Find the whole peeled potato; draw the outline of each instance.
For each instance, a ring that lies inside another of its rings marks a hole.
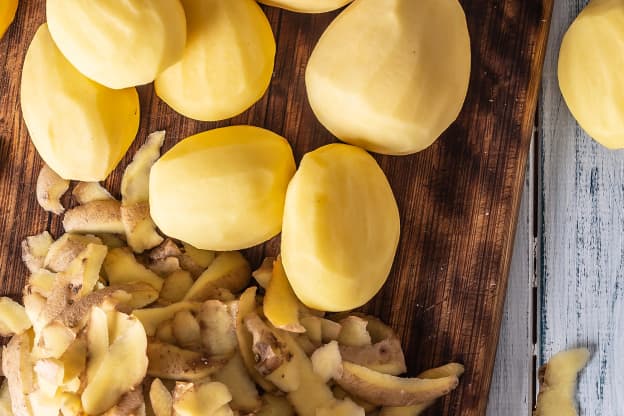
[[[207,131],[184,139],[160,158],[151,169],[149,190],[150,213],[154,221],[166,235],[179,239],[201,249],[222,251],[242,249],[259,244],[280,233],[286,188],[295,170],[295,164],[291,148],[284,138],[267,130],[250,126],[233,126]]]
[[[12,22],[16,13],[18,5],[18,0],[2,0],[0,3],[0,40]]]
[[[253,0],[182,0],[188,21],[188,42],[181,60],[158,76],[155,85],[156,94],[178,113],[193,119],[205,121],[215,121],[229,118],[241,113],[258,101],[267,89],[272,75],[276,48],[275,42],[269,22],[259,5]]]
[[[457,0],[355,0],[330,25],[320,39],[311,56],[306,71],[306,82],[308,97],[313,110],[321,123],[341,140],[378,153],[400,155],[421,151],[432,144],[457,117],[463,105],[469,84],[471,61],[470,42],[465,14]]]
[[[315,309],[327,311],[340,311],[354,309],[369,301],[380,289],[388,277],[399,241],[400,223],[398,208],[392,191],[384,173],[373,158],[361,148],[344,144],[330,144],[304,155],[299,168],[288,187],[282,229],[282,262],[290,283],[298,298],[306,305]]]
[[[584,130],[594,139],[608,148],[615,149],[624,148],[624,0],[592,0],[571,25],[563,39],[560,51],[558,66],[559,85],[565,101],[573,116]]]
[[[20,95],[23,116],[33,143],[44,161],[65,180],[98,181],[105,179],[121,159],[135,138],[138,129],[140,109],[138,95],[135,89],[111,90],[89,79],[76,70],[57,48],[45,23],[37,31],[28,49],[23,66]]]
[[[110,88],[119,89],[146,84],[153,81],[159,73],[180,59],[186,42],[186,21],[184,11],[179,0],[46,0],[46,13],[50,32],[58,47],[71,63],[84,75],[97,82]]]
[[[259,2],[267,5],[281,8],[292,11],[303,13],[321,13],[335,10],[344,6],[354,0],[258,0]]]

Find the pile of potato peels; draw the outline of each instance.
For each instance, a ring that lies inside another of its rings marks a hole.
[[[417,415],[436,399],[455,389],[464,367],[456,363],[423,372],[418,378],[400,378],[407,368],[397,333],[376,318],[356,313],[345,313],[330,315],[304,307],[297,299],[288,282],[279,258],[267,258],[254,273],[241,253],[200,250],[159,235],[149,215],[148,198],[149,169],[159,155],[165,132],[152,133],[124,173],[120,202],[96,182],[76,184],[71,192],[78,205],[63,214],[66,233],[55,241],[47,231],[23,241],[23,259],[31,274],[23,293],[23,306],[6,297],[0,300],[0,334],[12,337],[2,354],[3,383],[0,392],[0,414],[21,416],[128,415],[182,416],[217,415]],[[37,182],[37,198],[44,209],[61,215],[65,210],[59,199],[71,185],[44,166]]]

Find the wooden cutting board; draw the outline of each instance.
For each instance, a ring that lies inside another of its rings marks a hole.
[[[506,289],[513,240],[525,168],[532,131],[553,0],[463,0],[472,40],[472,76],[468,97],[460,117],[437,143],[425,151],[409,157],[377,157],[392,185],[399,204],[402,221],[402,238],[391,277],[379,295],[364,309],[381,317],[398,331],[404,343],[410,374],[454,360],[466,364],[466,371],[457,390],[429,410],[430,415],[485,415]],[[20,259],[20,242],[24,237],[48,229],[57,236],[61,231],[61,218],[46,214],[35,202],[35,181],[42,163],[29,139],[20,113],[19,88],[22,61],[33,34],[46,17],[44,0],[22,0],[15,22],[0,45],[0,293],[19,297],[27,275]],[[151,130],[167,129],[166,150],[186,136],[218,126],[252,124],[270,129],[290,139],[298,161],[305,152],[335,140],[316,120],[307,102],[303,75],[306,62],[317,39],[336,14],[302,15],[265,7],[278,43],[274,77],[268,93],[253,108],[234,119],[214,124],[189,121],[171,110],[153,94],[152,85],[139,88],[143,115],[139,134],[128,155],[132,155]],[[276,255],[280,242],[276,240],[247,252],[256,265],[264,255]],[[121,175],[131,156],[127,156],[105,184],[117,194]]]

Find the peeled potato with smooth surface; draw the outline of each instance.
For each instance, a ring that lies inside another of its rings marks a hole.
[[[344,6],[353,0],[258,0],[259,2],[267,5],[281,8],[292,11],[303,13],[321,13],[335,10]]]
[[[291,148],[284,138],[267,130],[250,126],[233,126],[204,132],[183,140],[166,153],[153,165],[150,176],[150,210],[153,220],[166,235],[179,239],[201,249],[223,251],[243,249],[263,242],[280,233],[286,188],[295,170],[295,164]]]
[[[71,63],[81,72],[88,77],[103,85],[117,89],[146,84],[153,81],[159,73],[180,59],[186,42],[186,19],[180,0],[46,0],[46,14],[51,34],[59,48]]]
[[[177,112],[187,117],[204,121],[215,121],[229,118],[241,113],[258,101],[267,89],[272,75],[276,45],[270,25],[262,10],[254,0],[182,0],[188,21],[188,41],[182,59],[164,72],[156,79],[155,88],[157,95]]]
[[[332,311],[349,310],[363,305],[377,293],[388,277],[397,248],[400,230],[399,212],[392,190],[382,170],[368,153],[358,147],[342,144],[330,144],[305,155],[288,188],[284,212],[281,253],[283,265],[290,283],[298,298],[306,305],[317,310]]]
[[[0,40],[6,31],[13,20],[15,16],[17,10],[18,4],[18,0],[2,0],[0,3]]]
[[[51,37],[46,23],[37,31],[28,49],[23,67],[20,93],[23,116],[31,138],[40,155],[50,168],[63,178],[68,180],[95,181],[104,180],[117,164],[133,141],[138,130],[140,109],[138,95],[135,89],[111,90],[87,78],[75,69],[57,48]]]
[[[311,56],[306,71],[306,84],[309,101],[320,122],[341,140],[378,153],[398,155],[414,153],[427,148],[442,134],[457,117],[463,105],[467,93],[471,64],[470,41],[465,14],[457,0],[356,0],[332,22],[320,39]]]
[[[572,24],[563,39],[559,56],[558,69],[559,85],[565,101],[573,116],[584,130],[598,142],[610,149],[624,148],[624,69],[624,0],[592,0]]]

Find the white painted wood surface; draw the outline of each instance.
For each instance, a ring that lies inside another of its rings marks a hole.
[[[531,413],[535,372],[532,361],[535,350],[538,366],[563,349],[584,346],[592,351],[592,359],[580,378],[577,396],[582,416],[624,416],[624,151],[609,151],[591,140],[572,118],[561,96],[557,80],[557,59],[562,36],[588,0],[556,0],[543,78],[542,94],[538,117],[537,166],[530,166],[520,216],[497,360],[488,409],[488,416],[525,416]],[[537,300],[533,302],[531,281],[534,277],[537,284]],[[538,201],[536,219],[532,203]],[[537,239],[532,231],[536,220]],[[533,312],[538,321],[533,329]],[[537,175],[530,174],[537,168]]]
[[[587,0],[556,0],[544,73],[540,108],[538,112],[538,163],[529,170],[537,169],[537,182],[528,174],[519,222],[506,306],[488,410],[490,416],[525,416],[530,414],[533,397],[531,386],[535,372],[532,362],[534,334],[538,366],[560,350],[586,345],[592,352],[592,359],[580,378],[577,396],[582,416],[624,416],[624,151],[609,151],[591,140],[575,122],[562,99],[557,82],[557,59],[562,37],[572,21],[586,4]],[[537,302],[532,301],[530,280],[533,273],[532,261],[536,261]],[[537,221],[536,251],[532,251],[534,237],[532,232],[534,221]],[[532,201],[538,202],[537,218],[533,218]],[[537,324],[534,332],[532,310],[536,314]]]

